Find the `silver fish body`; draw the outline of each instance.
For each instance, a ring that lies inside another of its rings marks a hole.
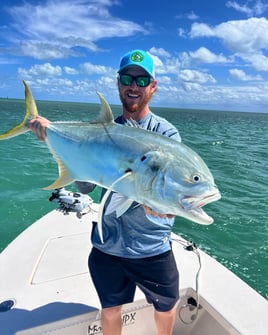
[[[220,199],[220,193],[215,184],[214,179],[207,166],[198,154],[185,145],[162,135],[136,127],[125,126],[114,123],[112,114],[109,106],[99,93],[102,105],[99,119],[91,123],[81,122],[53,122],[48,125],[46,141],[59,166],[59,179],[49,186],[48,189],[58,188],[69,184],[76,180],[91,182],[121,194],[127,198],[150,207],[157,212],[177,215],[201,224],[211,224],[214,220],[206,214],[201,207],[213,201]],[[36,116],[37,109],[32,113],[26,110],[26,116],[23,123],[2,135],[0,135],[0,139],[6,139],[22,133],[21,126],[27,131],[27,120]],[[34,110],[35,103],[26,83],[26,105]]]

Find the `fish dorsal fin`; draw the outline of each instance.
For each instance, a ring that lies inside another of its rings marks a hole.
[[[49,143],[47,143],[56,161],[57,161],[59,174],[59,178],[54,182],[50,185],[42,189],[47,190],[49,190],[61,188],[74,182],[74,178],[72,176],[70,172],[66,167],[63,162],[56,153],[50,146]]]
[[[114,121],[113,113],[112,112],[110,106],[101,93],[97,92],[97,94],[99,97],[101,104],[101,109],[98,117],[97,118],[93,123],[113,123]]]

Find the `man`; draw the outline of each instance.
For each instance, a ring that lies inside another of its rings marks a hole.
[[[158,335],[171,335],[175,321],[176,305],[179,298],[178,288],[179,284],[178,272],[171,248],[170,235],[174,221],[174,217],[168,214],[164,215],[154,212],[148,207],[135,203],[121,216],[117,218],[114,212],[105,215],[106,209],[114,200],[117,194],[113,193],[109,195],[104,208],[103,223],[103,244],[99,237],[97,226],[93,224],[92,237],[93,247],[89,257],[89,269],[102,306],[102,329],[104,335],[120,335],[122,326],[121,319],[121,305],[132,302],[134,298],[135,290],[137,286],[144,292],[148,302],[153,304],[155,309],[155,319]],[[141,50],[133,50],[124,55],[120,63],[117,81],[119,93],[123,108],[123,114],[114,121],[124,125],[130,118],[138,122],[140,127],[156,132],[180,142],[180,136],[177,130],[168,121],[153,114],[149,108],[149,103],[157,88],[153,59],[149,54]],[[38,116],[38,119],[32,121],[30,127],[40,139],[45,139],[45,131],[48,121]],[[92,190],[92,184],[76,182],[77,187],[84,193]]]

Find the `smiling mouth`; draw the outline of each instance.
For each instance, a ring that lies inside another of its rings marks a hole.
[[[140,96],[137,94],[129,93],[126,95],[130,98],[137,98]]]

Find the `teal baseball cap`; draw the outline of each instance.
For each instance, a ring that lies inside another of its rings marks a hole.
[[[136,49],[138,50],[132,50],[127,53],[121,58],[120,65],[118,72],[119,73],[123,70],[130,66],[138,66],[142,68],[153,78],[155,78],[155,70],[153,58],[150,55],[150,54],[142,50]]]

